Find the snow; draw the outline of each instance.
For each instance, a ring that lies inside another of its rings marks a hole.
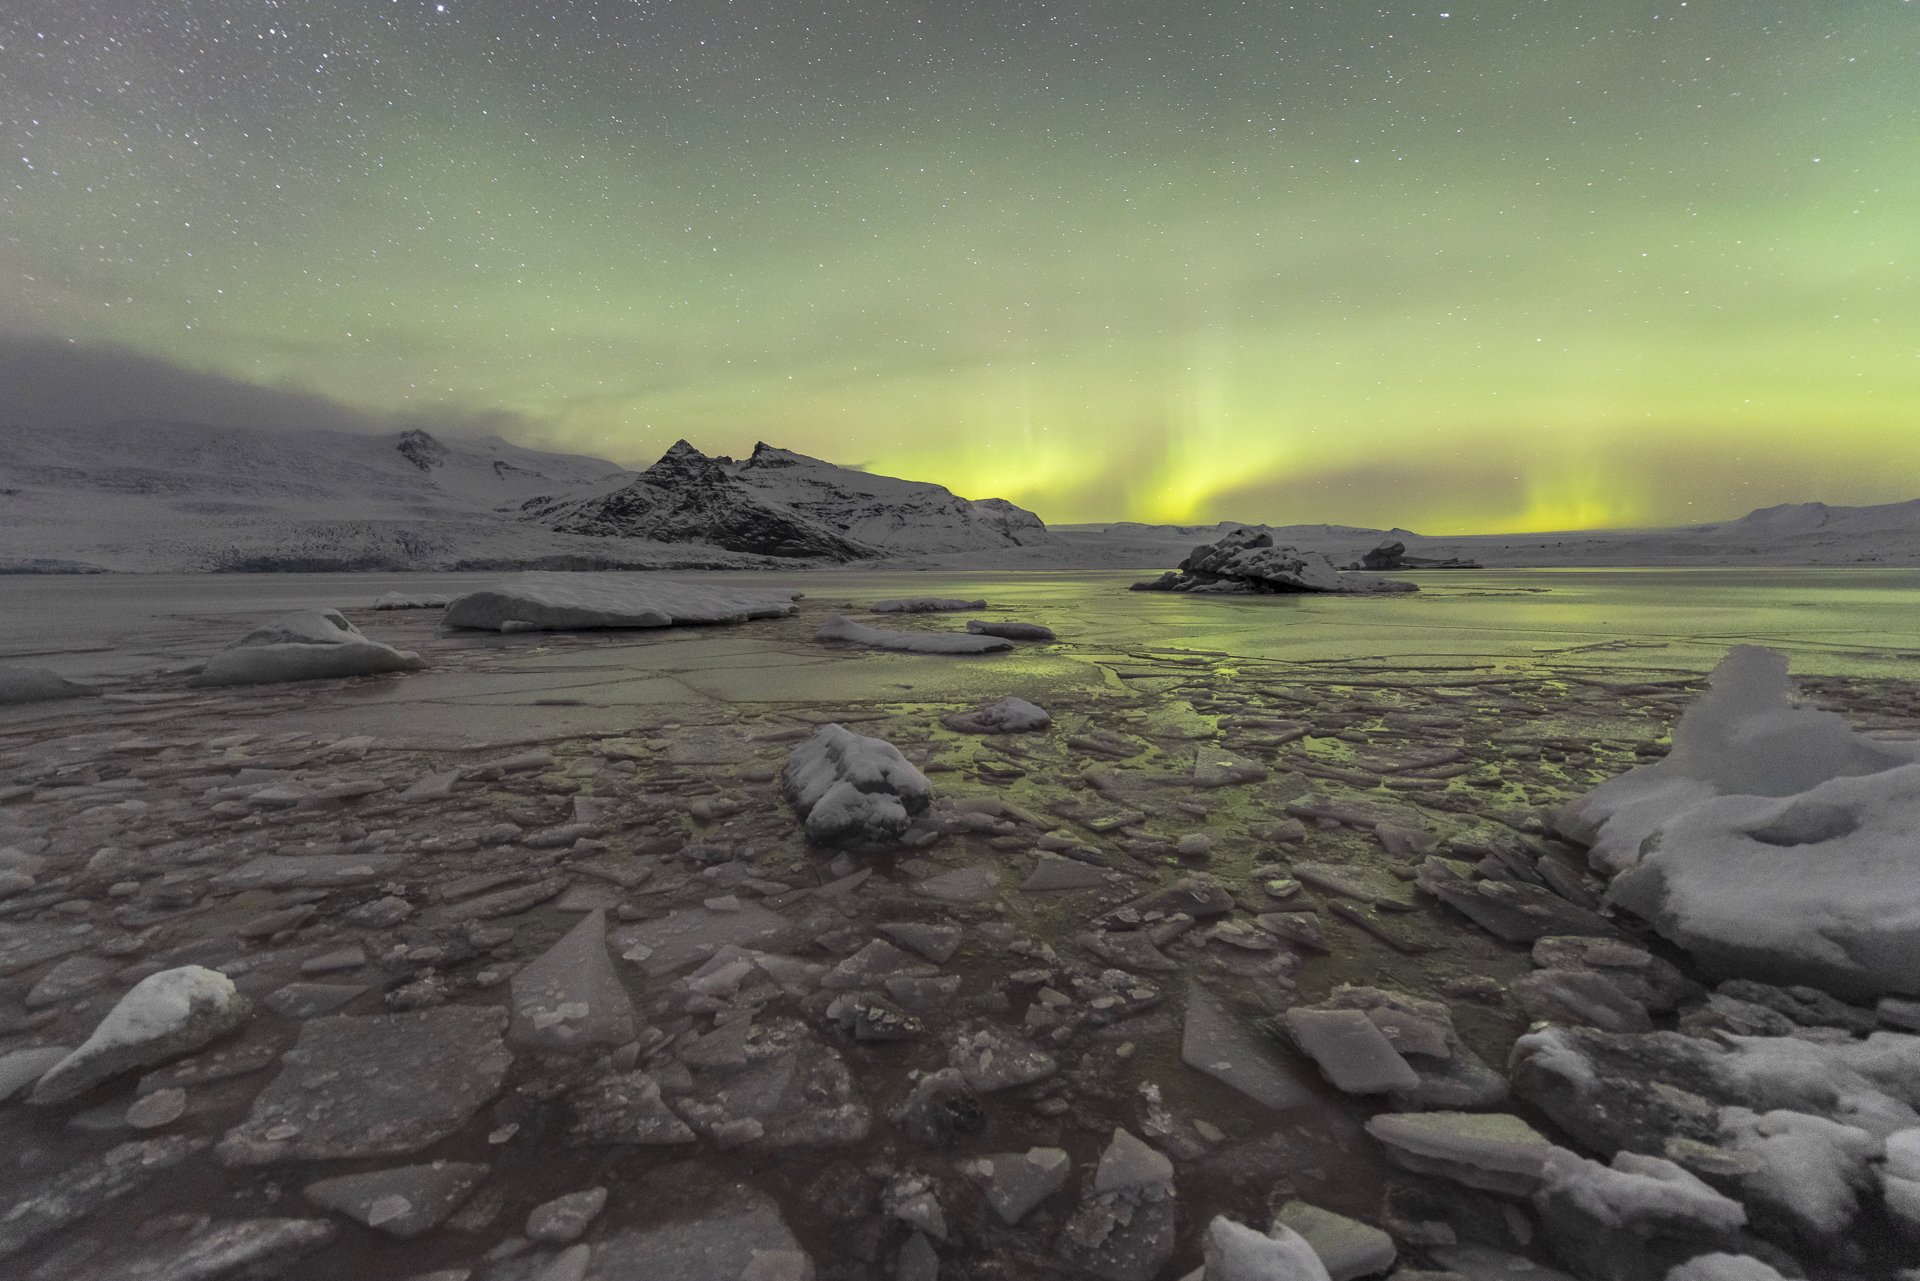
[[[941,612],[959,612],[986,609],[986,600],[967,600],[932,597],[916,597],[876,601],[870,607],[871,613],[900,613],[911,614]]]
[[[795,613],[800,593],[794,590],[714,586],[636,574],[542,572],[526,574],[495,586],[456,596],[447,606],[443,626],[491,630],[570,630],[600,628],[646,628],[779,617]]]
[[[1330,1281],[1328,1270],[1303,1236],[1279,1223],[1267,1235],[1219,1215],[1210,1222],[1202,1241],[1205,1281]]]
[[[1595,869],[1616,874],[1608,898],[1648,920],[1714,972],[1783,984],[1806,983],[1849,997],[1920,993],[1920,908],[1909,890],[1920,881],[1920,743],[1867,738],[1834,713],[1791,704],[1785,658],[1775,650],[1739,645],[1714,669],[1708,692],[1683,714],[1668,757],[1604,783],[1561,815],[1561,830],[1591,843]]]
[[[942,722],[947,728],[961,732],[987,734],[1037,732],[1045,729],[1052,723],[1049,714],[1037,705],[1015,696],[1009,696],[997,702],[965,713],[954,713],[942,718]]]
[[[931,784],[898,750],[886,741],[855,734],[836,724],[827,724],[793,750],[783,773],[783,792],[804,821],[808,839],[816,845],[884,843],[898,838],[910,825],[913,815],[926,811],[931,799]]]
[[[835,613],[827,617],[816,633],[816,639],[824,641],[844,641],[888,650],[926,654],[953,655],[976,654],[1014,649],[1011,641],[1002,638],[950,632],[905,632],[873,628],[854,623]]]
[[[149,975],[121,997],[86,1040],[45,1072],[28,1101],[38,1104],[57,1103],[73,1097],[129,1067],[150,1065],[196,1048],[231,1029],[250,1014],[251,1006],[225,974],[190,964]]]
[[[187,684],[199,687],[270,683],[422,670],[427,664],[415,651],[402,651],[366,637],[336,609],[297,611],[256,628],[216,653]]]
[[[1610,1167],[1556,1147],[1547,1156],[1536,1200],[1563,1199],[1606,1227],[1627,1229],[1644,1238],[1663,1230],[1687,1229],[1708,1232],[1728,1232],[1745,1225],[1748,1218],[1743,1207],[1671,1161],[1628,1151],[1617,1152]]]
[[[67,680],[46,669],[0,666],[0,705],[8,705],[57,700],[97,695],[99,691],[93,687]]]
[[[1872,1185],[1867,1162],[1883,1154],[1883,1142],[1867,1131],[1803,1113],[1779,1109],[1761,1114],[1744,1108],[1722,1108],[1720,1116],[1720,1145],[1759,1157],[1763,1166],[1743,1179],[1742,1190],[1748,1199],[1783,1214],[1810,1235],[1832,1237],[1846,1230],[1858,1213],[1860,1193]]]
[[[1722,1253],[1713,1253],[1696,1257],[1671,1269],[1664,1281],[1785,1281],[1781,1274],[1771,1266],[1751,1256]]]

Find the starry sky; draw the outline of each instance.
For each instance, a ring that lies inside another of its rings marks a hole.
[[[1693,523],[1780,502],[1877,503],[1920,497],[1920,5],[1908,0],[1629,0],[1373,5],[1170,0],[14,0],[0,13],[0,336],[38,385],[34,412],[79,416],[115,367],[151,416],[216,418],[273,398],[194,395],[219,380],[260,386],[370,429],[419,422],[643,466],[681,436],[709,453],[744,454],[757,441],[1031,507],[1048,520],[1342,522],[1440,533]]]

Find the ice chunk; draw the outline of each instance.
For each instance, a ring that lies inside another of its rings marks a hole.
[[[934,969],[886,941],[876,939],[842,961],[821,978],[820,986],[834,990],[851,990],[878,986],[887,978],[894,975],[927,976],[935,973]]]
[[[867,627],[835,614],[827,616],[815,635],[816,640],[849,642],[888,650],[926,654],[949,655],[978,654],[1013,649],[1013,643],[1005,638],[966,633],[940,632],[905,632]]]
[[[205,1141],[173,1136],[120,1144],[99,1155],[79,1162],[61,1173],[35,1181],[34,1189],[12,1205],[0,1221],[0,1259],[5,1259],[41,1239],[137,1190],[161,1173],[176,1166],[206,1147]]]
[[[950,902],[967,903],[980,902],[992,896],[998,884],[999,874],[994,868],[983,864],[941,873],[916,882],[913,887],[916,893]]]
[[[1286,1012],[1286,1026],[1303,1052],[1316,1061],[1336,1087],[1350,1094],[1375,1094],[1413,1089],[1420,1085],[1420,1078],[1366,1013],[1358,1010],[1318,1010],[1296,1007]]]
[[[1173,1181],[1173,1166],[1168,1157],[1121,1127],[1116,1127],[1109,1144],[1102,1154],[1095,1175],[1094,1190],[1099,1194],[1152,1185],[1171,1186]]]
[[[302,1194],[313,1204],[339,1212],[398,1238],[411,1238],[444,1222],[490,1173],[490,1167],[481,1163],[439,1162],[327,1178],[308,1185]]]
[[[1562,831],[1592,846],[1590,862],[1615,876],[1609,898],[1651,921],[1716,973],[1817,986],[1847,996],[1920,993],[1920,923],[1894,888],[1920,880],[1920,742],[1873,739],[1854,732],[1839,715],[1791,704],[1785,657],[1774,650],[1739,645],[1714,669],[1710,690],[1683,714],[1667,757],[1604,783],[1555,818]]]
[[[1033,892],[1087,888],[1106,885],[1118,879],[1113,873],[1074,859],[1042,855],[1033,871],[1021,885],[1022,890]]]
[[[605,1206],[609,1191],[603,1185],[557,1197],[538,1206],[528,1214],[525,1235],[531,1240],[567,1245],[579,1239]]]
[[[1377,1115],[1366,1122],[1366,1130],[1385,1145],[1390,1159],[1416,1172],[1440,1174],[1476,1188],[1522,1195],[1532,1192],[1539,1184],[1552,1144],[1520,1118],[1504,1113],[1431,1112]]]
[[[54,1104],[76,1097],[99,1083],[132,1068],[158,1064],[191,1052],[239,1027],[252,1015],[252,1005],[224,974],[198,966],[185,966],[149,975],[123,996],[84,1042],[42,1075],[28,1101],[34,1104]]]
[[[1665,1281],[1785,1281],[1782,1275],[1770,1265],[1751,1256],[1725,1253],[1713,1253],[1698,1256],[1675,1267],[1668,1272]]]
[[[408,594],[397,591],[389,591],[376,598],[370,607],[377,611],[434,608],[443,608],[449,604],[451,598],[444,594]]]
[[[911,614],[941,612],[957,612],[986,609],[986,600],[967,600],[931,597],[916,597],[876,601],[870,607],[871,613],[902,613]]]
[[[0,1055],[0,1102],[4,1102],[42,1077],[48,1069],[71,1053],[71,1047],[55,1045],[14,1050]]]
[[[1386,1271],[1395,1262],[1397,1252],[1391,1236],[1378,1228],[1296,1199],[1283,1204],[1275,1216],[1275,1237],[1282,1227],[1302,1237],[1324,1268],[1331,1281],[1345,1281]]]
[[[1608,975],[1591,971],[1543,969],[1520,978],[1510,987],[1524,1010],[1535,1019],[1578,1023],[1616,1032],[1651,1032],[1653,1023],[1646,1009],[1627,995]]]
[[[653,1145],[670,1145],[695,1142],[695,1133],[663,1103],[659,1084],[648,1073],[636,1071],[606,1076],[575,1088],[568,1096],[571,1117],[567,1139],[573,1143]]]
[[[512,976],[510,992],[512,1019],[507,1035],[508,1044],[525,1049],[584,1051],[621,1045],[635,1038],[635,1021],[631,1001],[606,952],[604,911],[596,909],[546,952]]]
[[[1052,1057],[1017,1038],[991,1029],[983,1029],[970,1033],[957,1033],[949,1047],[949,1063],[960,1071],[969,1087],[982,1095],[1052,1077],[1058,1065]]]
[[[1063,1149],[1035,1147],[1024,1153],[995,1153],[971,1163],[973,1172],[988,1182],[987,1201],[1009,1227],[1018,1224],[1025,1215],[1065,1185],[1071,1166],[1068,1154]]]
[[[94,687],[66,680],[50,670],[43,669],[0,666],[0,705],[12,705],[99,695],[101,691]]]
[[[620,928],[610,936],[611,948],[625,959],[636,963],[650,977],[658,977],[696,960],[707,960],[725,947],[771,943],[790,929],[786,918],[757,904],[743,903],[732,911],[717,911],[703,907],[679,910],[664,918]]]
[[[1760,1157],[1763,1167],[1741,1180],[1746,1198],[1782,1215],[1811,1238],[1834,1238],[1847,1230],[1858,1214],[1860,1194],[1874,1186],[1867,1162],[1884,1154],[1883,1142],[1867,1131],[1808,1114],[1782,1110],[1758,1114],[1746,1108],[1730,1107],[1721,1110],[1721,1144]]]
[[[1269,776],[1269,769],[1259,762],[1223,748],[1203,747],[1197,752],[1192,778],[1193,785],[1203,788],[1218,788],[1263,780]]]
[[[1282,1062],[1274,1048],[1236,1021],[1212,994],[1197,985],[1189,988],[1181,1051],[1183,1062],[1217,1079],[1270,1108],[1279,1110],[1316,1105],[1316,1095]]]
[[[445,627],[493,630],[570,630],[608,628],[644,628],[782,617],[796,612],[798,591],[689,583],[641,574],[536,572],[452,599],[442,620]]]
[[[789,1281],[812,1276],[812,1263],[782,1219],[772,1198],[739,1184],[722,1201],[702,1203],[700,1217],[679,1220],[655,1227],[627,1230],[601,1240],[594,1250],[597,1275],[607,1278],[644,1278],[648,1281]]]
[[[1591,1223],[1614,1229],[1626,1229],[1642,1240],[1661,1232],[1725,1233],[1746,1225],[1746,1209],[1670,1160],[1626,1151],[1615,1154],[1610,1168],[1556,1146],[1544,1162],[1542,1182],[1533,1199],[1551,1216],[1553,1205],[1570,1207]]]
[[[1015,696],[1009,696],[997,702],[965,713],[953,713],[943,717],[942,723],[948,728],[960,732],[986,734],[1034,732],[1046,729],[1051,722],[1048,713],[1034,704]]]
[[[1037,624],[1003,621],[969,620],[967,627],[969,633],[1018,640],[1050,641],[1057,638],[1053,629]]]
[[[1711,972],[1785,985],[1806,984],[1849,997],[1920,993],[1920,919],[1905,888],[1920,883],[1920,763],[1868,775],[1835,777],[1787,799],[1732,794],[1703,800],[1665,818],[1653,832],[1638,863],[1615,878],[1608,897],[1651,922],[1661,933],[1687,949]]]
[[[937,964],[944,964],[959,947],[963,933],[958,926],[928,924],[916,922],[891,922],[879,924],[878,929],[898,943],[919,953]]]
[[[455,1132],[499,1090],[511,1058],[499,1035],[507,1012],[496,1007],[448,1006],[400,1014],[364,1017],[330,1016],[306,1021],[277,1078],[254,1100],[249,1118],[229,1131],[215,1151],[224,1165],[242,1166],[281,1162],[411,1154]]]
[[[1205,1281],[1330,1281],[1330,1272],[1307,1239],[1289,1227],[1278,1223],[1267,1235],[1218,1215],[1209,1225],[1202,1240]]]
[[[308,680],[419,670],[427,665],[415,651],[402,651],[368,638],[336,609],[298,611],[255,629],[216,653],[187,684],[202,687]]]
[[[1885,1141],[1886,1162],[1880,1171],[1883,1196],[1889,1214],[1912,1234],[1920,1235],[1920,1128],[1912,1128],[1889,1135]]]
[[[808,840],[818,845],[879,844],[895,841],[930,803],[933,788],[924,775],[892,745],[880,739],[858,735],[837,724],[827,724],[793,750],[783,772],[783,794],[804,820]]]

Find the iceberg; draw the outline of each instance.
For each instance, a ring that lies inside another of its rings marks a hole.
[[[1608,900],[1641,916],[1716,975],[1818,987],[1850,999],[1920,993],[1920,741],[1873,738],[1853,730],[1841,715],[1793,704],[1784,655],[1762,647],[1738,646],[1714,669],[1707,692],[1681,717],[1668,757],[1610,780],[1559,813],[1555,823],[1566,836],[1590,845],[1589,864],[1612,877]]]
[[[216,653],[187,684],[198,687],[223,686],[334,678],[420,670],[428,665],[417,652],[399,650],[365,636],[336,609],[296,611],[257,628]]]

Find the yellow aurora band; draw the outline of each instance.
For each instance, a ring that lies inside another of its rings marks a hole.
[[[1916,6],[1688,3],[1594,20],[1558,3],[1359,12],[1356,5],[1112,5],[1076,17],[1039,6],[847,4],[805,14],[708,2],[623,10],[391,2],[317,10],[208,3],[189,21],[162,5],[74,6],[6,24],[0,102],[15,165],[0,191],[0,307],[12,332],[122,344],[190,367],[316,391],[378,416],[499,425],[522,442],[645,464],[676,438],[737,455],[757,440],[1032,507],[1049,520],[1340,522],[1436,533],[1690,523],[1783,501],[1888,502],[1920,496],[1920,110],[1910,89]]]

